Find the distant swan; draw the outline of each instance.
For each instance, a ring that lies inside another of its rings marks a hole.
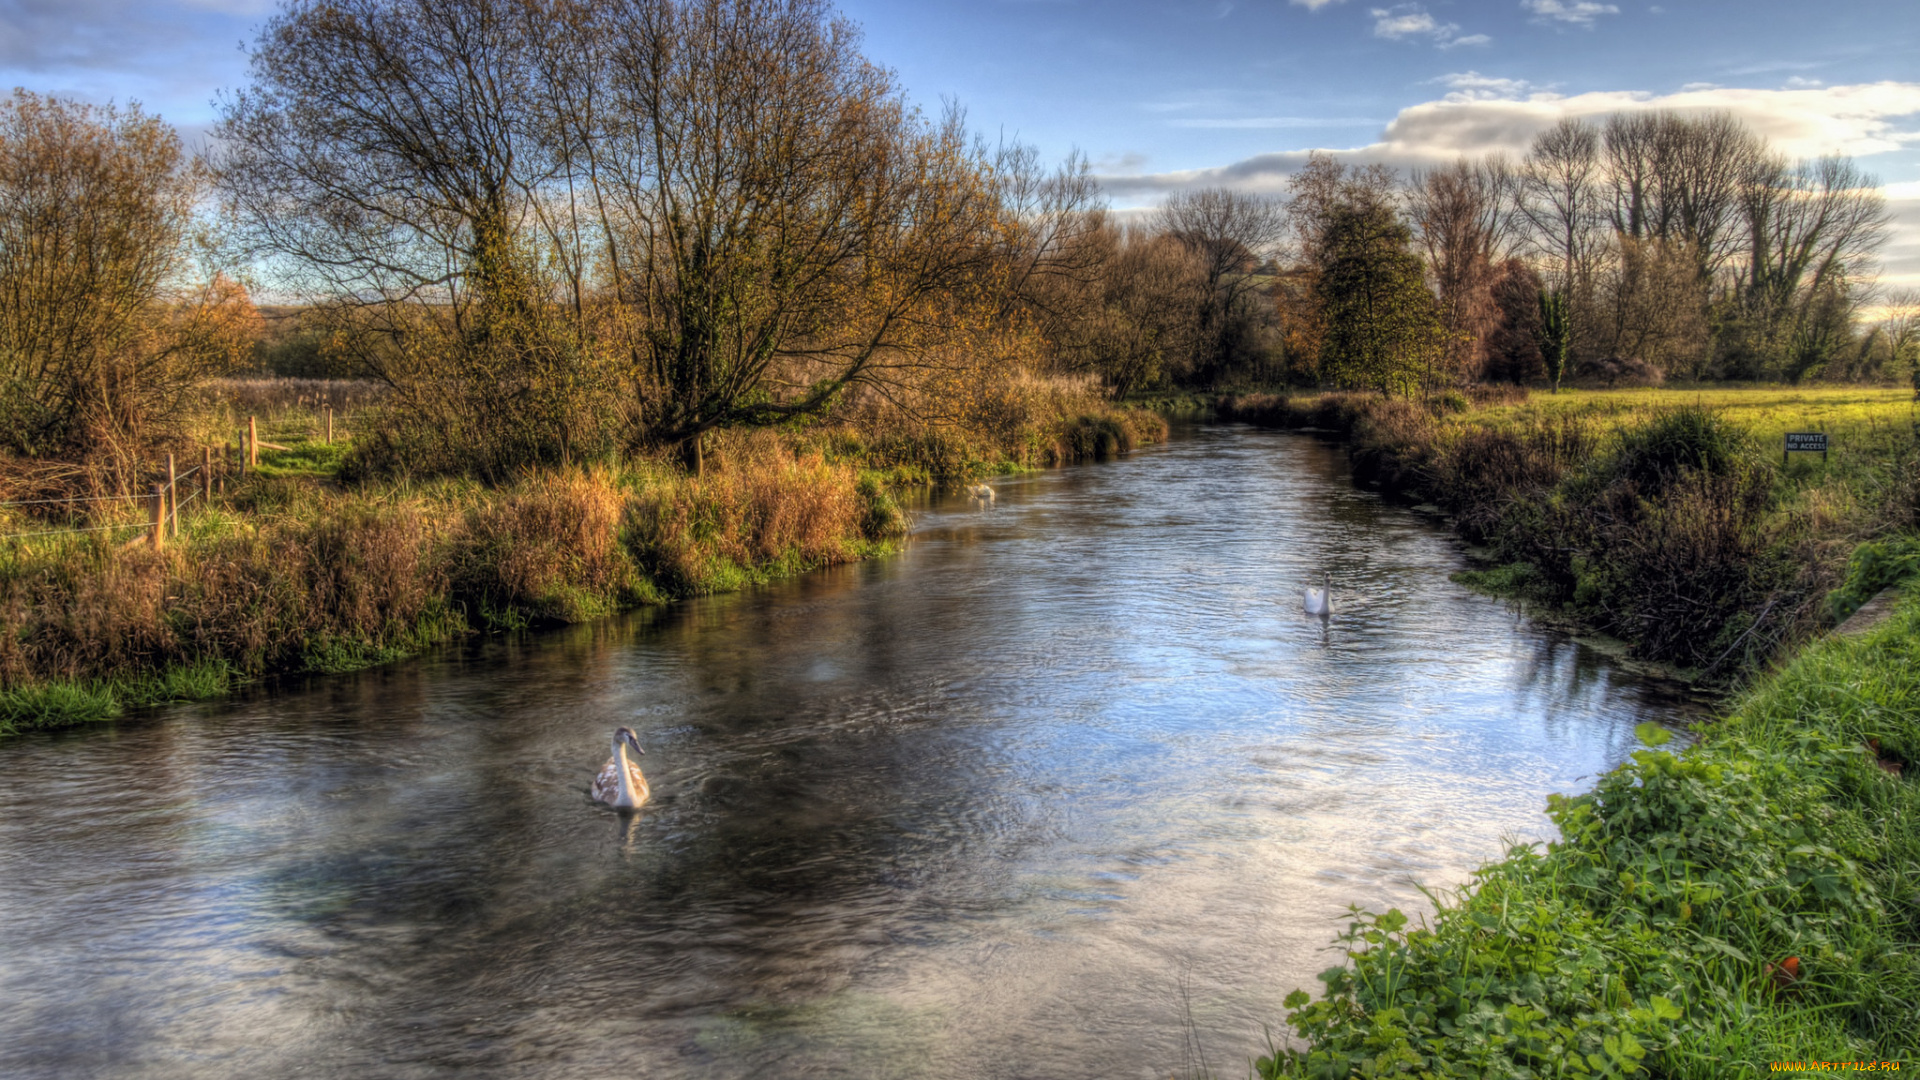
[[[628,759],[626,751],[630,748],[637,755],[644,755],[644,750],[639,746],[635,733],[629,728],[619,727],[613,736],[611,757],[593,781],[593,798],[619,809],[637,808],[648,800],[650,794],[648,784],[637,762]]]
[[[978,499],[990,504],[995,500],[994,490],[988,484],[983,483],[975,485],[970,485],[967,489],[969,499]]]
[[[1327,617],[1331,612],[1331,597],[1330,574],[1323,572],[1323,587],[1308,587],[1304,594],[1304,608],[1307,613]]]

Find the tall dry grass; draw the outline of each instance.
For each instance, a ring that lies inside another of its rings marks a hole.
[[[189,509],[182,538],[159,551],[96,534],[68,534],[0,547],[0,728],[54,722],[42,707],[50,689],[84,687],[99,697],[135,700],[165,672],[192,669],[244,676],[277,671],[335,671],[391,659],[471,630],[583,620],[627,606],[725,589],[868,554],[902,534],[902,517],[883,487],[849,467],[767,435],[732,439],[708,475],[695,479],[661,463],[537,473],[492,490],[467,481],[345,491],[298,478],[257,475],[214,508]]]
[[[857,396],[836,414],[831,425],[836,454],[929,483],[952,485],[987,474],[1025,468],[1042,468],[1110,458],[1167,438],[1167,421],[1156,412],[1114,404],[1095,377],[1047,376],[1005,371],[932,410],[917,402],[873,393]]]
[[[822,449],[798,447],[772,432],[752,433],[730,433],[718,441],[717,466],[698,478],[660,469],[640,476],[627,503],[626,520],[630,547],[644,569],[669,594],[682,595],[721,591],[779,574],[856,559],[880,544],[905,533],[904,517],[880,485],[865,480],[849,464],[830,462]]]

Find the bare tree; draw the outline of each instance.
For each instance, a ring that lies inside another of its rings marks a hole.
[[[1103,295],[1112,262],[1121,249],[1119,230],[1108,228],[1106,204],[1083,156],[1075,152],[1054,169],[1043,166],[1037,149],[1029,145],[1002,143],[992,153],[991,176],[1000,219],[996,249],[1000,296],[998,318],[1017,323],[1039,335],[1048,354],[1043,360],[1057,370],[1075,371],[1099,366],[1097,342],[1106,336]]]
[[[0,429],[9,448],[25,454],[62,453],[104,458],[128,471],[198,381],[232,363],[240,348],[233,340],[253,310],[243,291],[227,280],[191,285],[196,202],[204,189],[204,170],[185,156],[173,128],[137,108],[95,107],[18,91],[0,103]]]
[[[1850,335],[1858,285],[1876,251],[1885,243],[1890,219],[1877,180],[1863,173],[1850,158],[1828,157],[1793,164],[1773,156],[1754,163],[1742,186],[1742,211],[1747,234],[1747,264],[1739,276],[1745,362],[1753,374],[1783,374],[1795,381],[1826,362],[1841,339]]]
[[[607,435],[609,416],[629,415],[628,441],[682,446],[697,469],[701,433],[722,425],[763,424],[827,409],[842,390],[924,368],[935,344],[986,302],[998,203],[989,170],[956,114],[930,124],[906,105],[889,75],[860,56],[857,30],[818,0],[296,0],[263,34],[253,59],[254,87],[226,102],[221,175],[258,251],[355,316],[367,364],[401,388],[429,432],[492,432],[498,461],[563,458],[588,429]]]
[[[1903,369],[1910,376],[1916,398],[1920,400],[1920,289],[1906,288],[1895,291],[1888,296],[1883,309],[1885,314],[1880,329],[1887,343],[1889,358],[1897,369]]]
[[[1293,258],[1300,266],[1310,268],[1323,265],[1326,258],[1325,249],[1336,212],[1344,208],[1373,205],[1387,205],[1394,200],[1400,182],[1397,172],[1386,165],[1346,166],[1326,154],[1312,154],[1307,165],[1289,179],[1287,218]]]
[[[1080,327],[1089,368],[1097,372],[1116,396],[1159,383],[1196,351],[1197,310],[1193,301],[1205,272],[1199,256],[1179,240],[1146,226],[1123,229],[1107,222],[1099,234],[1109,253],[1103,265],[1099,295]]]
[[[1603,242],[1601,196],[1603,175],[1599,158],[1599,132],[1590,124],[1580,119],[1565,119],[1539,134],[1519,172],[1519,212],[1529,228],[1529,240],[1546,264],[1548,284],[1551,289],[1572,292],[1581,287]]]
[[[593,199],[605,224],[602,265],[638,332],[628,339],[638,368],[637,397],[650,440],[687,445],[696,464],[700,433],[718,426],[769,423],[826,409],[843,389],[862,384],[885,392],[891,380],[936,362],[934,349],[988,299],[997,204],[985,163],[956,112],[931,125],[907,106],[888,73],[860,56],[858,30],[819,0],[624,0],[590,8],[579,23],[607,52],[600,108],[571,118]]]
[[[1439,312],[1447,336],[1443,364],[1453,378],[1476,377],[1485,359],[1485,338],[1497,314],[1491,291],[1498,263],[1506,254],[1515,229],[1514,173],[1505,159],[1496,155],[1474,163],[1462,158],[1452,166],[1414,173],[1406,197],[1414,232],[1439,299]]]
[[[1599,135],[1591,123],[1568,117],[1537,136],[1521,170],[1519,210],[1529,227],[1529,239],[1545,265],[1545,290],[1541,298],[1543,338],[1542,352],[1556,392],[1572,360],[1573,350],[1584,329],[1579,314],[1590,290],[1595,262],[1603,248]]]
[[[404,429],[385,433],[403,443],[389,448],[414,465],[494,473],[527,460],[564,460],[603,411],[608,374],[590,346],[578,309],[556,307],[556,268],[574,271],[573,295],[580,296],[579,265],[556,257],[568,247],[540,225],[560,172],[540,107],[538,45],[554,11],[544,0],[293,0],[264,28],[252,55],[252,86],[223,100],[216,162],[221,189],[252,252],[277,276],[280,287],[322,306],[359,365],[389,383]]]
[[[1608,361],[1616,367],[1627,361],[1640,361],[1671,374],[1691,378],[1704,376],[1710,345],[1704,284],[1700,277],[1699,260],[1692,247],[1684,242],[1616,235],[1609,249],[1609,257],[1597,276],[1593,293],[1590,333],[1594,358]]]
[[[1609,200],[1608,214],[1616,234],[1634,239],[1687,244],[1698,258],[1703,284],[1741,247],[1740,197],[1743,181],[1764,150],[1760,139],[1727,113],[1715,113],[1695,118],[1668,111],[1613,115],[1602,131]]]
[[[1261,286],[1255,272],[1274,258],[1286,237],[1288,220],[1283,204],[1271,198],[1216,187],[1171,195],[1155,217],[1158,228],[1184,245],[1196,257],[1201,268],[1197,299],[1196,340],[1199,354],[1195,358],[1202,381],[1215,377],[1223,368],[1235,316]]]

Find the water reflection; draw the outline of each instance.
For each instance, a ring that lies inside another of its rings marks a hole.
[[[1412,879],[1450,885],[1509,838],[1541,837],[1545,793],[1576,790],[1633,749],[1632,726],[1667,706],[1595,654],[1447,582],[1459,561],[1451,541],[1417,518],[1349,485],[1338,450],[1299,436],[1208,428],[1124,463],[999,481],[991,509],[957,498],[922,507],[914,543],[904,555],[772,588],[258,693],[112,728],[19,740],[0,748],[0,1072],[10,1076],[556,1076],[585,1068],[637,1068],[649,1076],[1163,1076],[1180,1067],[1188,1010],[1217,1070],[1236,1072],[1292,987],[1310,984],[1345,905],[1420,904]],[[619,724],[639,731],[654,800],[630,817],[593,805],[586,788]],[[1330,572],[1339,606],[1328,623],[1301,611],[1300,588]]]

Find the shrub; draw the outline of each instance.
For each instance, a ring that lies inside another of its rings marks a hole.
[[[1727,476],[1751,450],[1751,437],[1743,430],[1705,406],[1687,405],[1656,411],[1647,422],[1622,428],[1606,474],[1611,478],[1630,480],[1641,493],[1658,493],[1679,476],[1683,469],[1701,471],[1714,476]]]
[[[606,471],[570,471],[532,476],[495,497],[481,500],[467,512],[452,546],[450,573],[454,597],[473,603],[486,616],[512,611],[519,622],[574,622],[605,614],[635,595],[634,565],[619,539],[627,499]]]
[[[865,522],[883,523],[885,514],[875,514],[871,500],[861,498],[858,475],[851,466],[829,463],[819,451],[795,451],[770,433],[735,433],[723,447],[716,467],[700,478],[664,470],[649,475],[629,502],[626,521],[629,546],[637,563],[670,595],[694,595],[740,587],[773,571],[786,572],[848,560],[865,552],[861,542],[880,538],[863,532]]]

